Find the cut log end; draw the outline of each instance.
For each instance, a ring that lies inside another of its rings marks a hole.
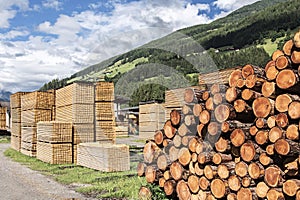
[[[285,70],[280,71],[277,77],[276,78],[276,83],[279,88],[283,89],[287,89],[293,86],[297,83],[297,81],[295,73],[291,70],[287,69],[283,69]]]
[[[144,200],[151,200],[152,198],[152,193],[149,188],[148,188],[144,186],[142,186],[139,190],[139,195],[138,193],[139,199]]]
[[[224,192],[226,192],[225,188],[226,190],[224,182],[220,179],[214,179],[211,183],[211,189],[212,193],[216,198],[220,198],[224,197],[226,193]]]
[[[247,162],[248,162],[252,161],[255,155],[256,155],[256,151],[254,146],[252,142],[246,142],[248,143],[244,143],[241,147],[240,150],[240,154],[243,160]]]
[[[256,99],[255,99],[252,106],[254,114],[257,118],[265,118],[271,113],[272,107],[272,106],[268,98],[264,97],[260,97]]]

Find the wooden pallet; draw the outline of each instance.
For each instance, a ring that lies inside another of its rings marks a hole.
[[[72,127],[72,123],[63,122],[55,121],[46,121],[44,122],[38,122],[37,125],[37,140],[42,142],[55,143],[72,143],[72,132],[73,134]]]
[[[38,159],[44,162],[52,164],[71,164],[72,162],[72,155],[73,157],[72,148],[72,144],[70,143],[57,143],[53,144],[44,142],[37,142],[37,153],[36,155],[37,159]]]
[[[114,84],[111,82],[97,82],[95,88],[95,101],[98,102],[110,102],[114,101]]]
[[[129,147],[126,145],[98,144],[100,143],[83,143],[79,144],[77,152],[77,164],[83,166],[93,169],[106,172],[121,171],[126,171],[130,170],[130,164]]]
[[[94,87],[93,83],[83,82],[77,82],[57,90],[56,93],[56,106],[58,107],[70,105],[75,104],[93,104],[94,102]]]

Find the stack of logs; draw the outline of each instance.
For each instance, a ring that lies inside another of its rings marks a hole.
[[[173,110],[170,114],[170,120],[166,121],[162,130],[155,131],[154,140],[147,141],[144,148],[144,162],[138,164],[138,176],[145,176],[148,183],[159,185],[169,198],[182,200],[197,199],[235,199],[239,200],[262,199],[300,199],[300,177],[299,173],[300,157],[299,137],[300,119],[300,33],[296,33],[293,40],[286,42],[282,50],[277,50],[273,53],[272,58],[266,65],[264,69],[249,64],[234,70],[228,78],[228,85],[215,84],[208,86],[208,90],[198,90],[194,88],[187,88],[184,94],[185,104],[181,111]],[[144,186],[140,188],[139,195],[141,199],[151,198],[151,190]]]

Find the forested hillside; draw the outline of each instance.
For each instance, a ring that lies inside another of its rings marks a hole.
[[[63,80],[55,80],[44,85],[41,89],[45,89],[61,87],[66,84],[77,80],[92,81],[106,80],[116,82],[116,94],[128,97],[143,93],[135,91],[143,85],[143,90],[147,91],[149,98],[147,99],[140,97],[140,100],[163,99],[163,90],[188,85],[193,85],[197,84],[197,74],[204,73],[221,69],[244,65],[248,63],[263,67],[270,56],[270,52],[281,47],[286,40],[290,39],[292,34],[300,27],[300,0],[263,0],[250,5],[246,6],[232,13],[226,17],[215,21],[209,24],[198,25],[180,30],[121,55],[110,58],[98,64],[89,67]],[[139,100],[136,100],[130,104],[135,106]],[[155,87],[159,83],[164,87]]]

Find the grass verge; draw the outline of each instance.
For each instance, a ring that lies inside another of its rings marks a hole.
[[[37,171],[43,174],[51,177],[55,180],[61,183],[68,185],[75,188],[75,190],[87,196],[98,198],[107,198],[134,199],[132,200],[138,199],[138,192],[141,185],[145,185],[146,181],[144,177],[138,177],[134,169],[124,172],[115,172],[107,173],[75,165],[53,165],[45,163],[35,158],[29,157],[24,155],[19,152],[12,149],[7,149],[4,153],[7,157],[28,167],[33,170]],[[132,163],[133,166],[136,166],[136,163]]]
[[[0,136],[0,143],[10,143],[10,136]]]

